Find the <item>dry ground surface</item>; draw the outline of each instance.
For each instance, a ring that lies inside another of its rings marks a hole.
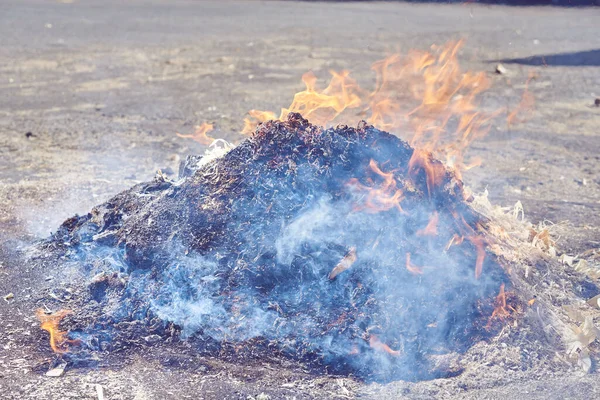
[[[324,398],[597,398],[600,388],[598,371],[586,376],[576,370],[566,374],[523,372],[495,364],[475,375],[421,383],[368,384],[347,378],[312,375],[299,366],[272,359],[258,365],[237,365],[197,355],[184,344],[160,345],[107,357],[97,368],[71,368],[59,379],[43,376],[51,357],[46,338],[33,315],[56,273],[52,266],[33,270],[20,261],[18,249],[50,234],[66,217],[83,212],[138,182],[151,179],[157,169],[174,174],[182,156],[203,151],[203,146],[176,136],[175,132],[190,133],[201,120],[215,123],[217,136],[239,141],[243,115],[250,109],[274,109],[289,103],[293,93],[303,88],[299,76],[311,69],[324,80],[330,69],[352,69],[361,82],[370,82],[369,64],[391,51],[421,48],[459,38],[468,39],[460,55],[466,68],[488,71],[495,85],[486,97],[486,108],[516,106],[530,70],[538,74],[529,86],[536,99],[536,109],[526,122],[508,128],[503,121],[496,122],[487,138],[475,144],[470,154],[484,159],[483,166],[467,175],[466,182],[477,191],[487,187],[494,202],[509,205],[521,199],[528,219],[560,223],[559,247],[572,255],[600,247],[599,211],[600,207],[600,108],[592,106],[600,93],[599,9],[562,9],[392,3],[359,3],[175,1],[128,2],[63,0],[59,1],[0,1],[0,295],[14,294],[14,300],[0,300],[0,398],[97,398],[95,384],[101,384],[107,399],[216,398]],[[493,74],[498,59],[506,60],[507,75]]]

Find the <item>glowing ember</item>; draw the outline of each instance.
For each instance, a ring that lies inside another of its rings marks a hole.
[[[396,350],[392,350],[388,345],[380,341],[378,337],[374,335],[370,335],[369,342],[369,346],[373,349],[377,351],[384,352],[392,356],[398,357],[402,354],[401,352]]]
[[[517,310],[511,306],[507,304],[507,295],[505,291],[505,286],[503,282],[500,287],[499,293],[495,300],[495,307],[493,312],[488,321],[488,324],[486,325],[486,329],[490,329],[493,321],[498,320],[503,321],[509,318],[512,314],[517,312]],[[534,303],[530,303],[531,306]]]
[[[50,335],[50,346],[55,353],[64,353],[68,351],[69,345],[79,343],[74,341],[67,338],[68,332],[59,330],[59,324],[65,316],[72,314],[72,310],[61,310],[51,314],[46,314],[43,309],[39,309],[35,312],[37,317],[41,323],[41,329],[46,330]]]

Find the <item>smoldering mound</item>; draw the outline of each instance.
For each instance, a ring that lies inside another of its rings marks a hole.
[[[464,352],[477,341],[490,335],[488,321],[499,286],[509,281],[494,255],[486,255],[476,274],[477,262],[483,258],[479,225],[483,219],[465,200],[461,182],[439,162],[428,157],[427,164],[439,172],[434,186],[425,169],[409,163],[415,150],[397,137],[361,123],[357,129],[342,126],[326,130],[310,124],[296,113],[286,120],[263,123],[252,136],[221,157],[205,162],[199,157],[190,157],[176,182],[159,176],[152,182],[137,185],[87,213],[67,220],[43,246],[60,256],[68,279],[85,282],[86,288],[78,298],[69,324],[70,338],[81,342],[70,349],[74,355],[119,348],[142,337],[174,335],[197,344],[200,352],[233,344],[248,344],[250,355],[270,351],[334,372],[378,380],[435,378],[451,373],[436,366],[435,357]]]

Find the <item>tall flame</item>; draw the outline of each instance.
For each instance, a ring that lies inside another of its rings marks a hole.
[[[301,77],[306,89],[295,94],[291,104],[279,112],[251,110],[245,119],[242,134],[252,133],[258,124],[274,119],[285,120],[290,113],[297,112],[315,124],[324,126],[334,123],[357,124],[359,119],[365,119],[377,128],[401,134],[409,133],[408,141],[416,149],[409,164],[413,174],[423,171],[426,175],[429,192],[440,182],[445,170],[443,166],[432,162],[434,158],[444,160],[447,166],[452,168],[457,178],[461,178],[462,172],[480,164],[479,160],[465,161],[464,152],[473,141],[487,134],[490,121],[503,111],[483,112],[478,101],[479,95],[492,85],[484,72],[475,73],[461,69],[457,56],[464,42],[459,40],[449,42],[442,46],[431,46],[430,51],[412,50],[405,55],[395,54],[371,64],[376,78],[373,90],[366,90],[360,87],[347,70],[338,72],[330,70],[331,78],[324,90],[317,87],[317,77],[310,70]],[[532,110],[534,98],[528,90],[528,83],[534,77],[530,75],[520,104],[508,114],[507,121],[509,125],[515,122],[519,113]],[[205,145],[211,144],[214,139],[206,134],[214,127],[205,122],[198,126],[193,134],[177,136],[193,139]]]
[[[304,91],[299,92],[295,94],[292,104],[287,108],[283,108],[278,119],[282,120],[286,119],[289,113],[296,112],[301,114],[315,124],[320,125],[325,125],[331,122],[335,119],[344,111],[349,108],[356,108],[360,106],[362,102],[358,93],[360,89],[354,80],[349,77],[349,71],[345,71],[337,72],[332,70],[330,73],[332,77],[328,86],[321,91],[316,88],[317,77],[311,72],[307,72],[302,76],[302,80],[306,87]],[[253,132],[257,124],[270,120],[275,119],[275,113],[253,110],[249,113],[251,118],[245,118],[245,126],[242,133],[249,133]]]
[[[447,43],[443,46],[432,46],[430,51],[411,50],[406,56],[395,54],[373,63],[372,68],[376,76],[375,88],[370,91],[362,89],[349,75],[348,71],[330,71],[332,77],[327,87],[321,91],[317,88],[315,75],[310,71],[301,77],[307,89],[296,94],[290,106],[282,109],[278,117],[273,112],[252,110],[246,119],[243,133],[251,133],[259,123],[278,118],[283,120],[291,112],[298,112],[313,123],[325,125],[337,122],[356,124],[359,119],[365,119],[377,128],[398,133],[412,132],[410,144],[421,151],[414,154],[411,164],[423,169],[427,175],[429,184],[434,184],[439,180],[438,169],[426,163],[431,154],[436,158],[445,160],[447,165],[453,168],[459,179],[461,172],[475,165],[479,162],[465,163],[464,151],[472,142],[487,133],[490,120],[498,116],[500,112],[482,112],[477,97],[490,87],[490,81],[484,72],[476,73],[462,70],[456,56],[463,44],[462,40]],[[531,103],[531,96],[527,93],[518,109],[529,107]],[[508,119],[514,120],[517,110]],[[351,114],[348,109],[355,109]]]

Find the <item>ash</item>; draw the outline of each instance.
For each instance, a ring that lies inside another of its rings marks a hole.
[[[71,218],[43,245],[59,256],[69,272],[65,277],[83,286],[69,321],[70,337],[82,343],[72,348],[69,357],[83,359],[93,354],[157,340],[186,340],[200,351],[238,357],[262,357],[270,352],[305,363],[315,369],[377,381],[430,379],[457,373],[438,360],[466,351],[478,341],[491,335],[488,321],[500,284],[511,285],[494,255],[486,254],[479,277],[475,272],[478,250],[474,239],[484,219],[465,202],[461,183],[435,159],[427,161],[443,173],[435,186],[428,185],[426,170],[408,165],[414,150],[399,138],[361,123],[356,129],[343,126],[327,130],[310,124],[298,114],[291,114],[287,121],[264,122],[251,137],[221,157],[205,163],[198,157],[189,157],[176,182],[158,175],[153,182],[140,184],[95,208],[88,215]],[[437,221],[435,232],[423,233],[435,214]]]

